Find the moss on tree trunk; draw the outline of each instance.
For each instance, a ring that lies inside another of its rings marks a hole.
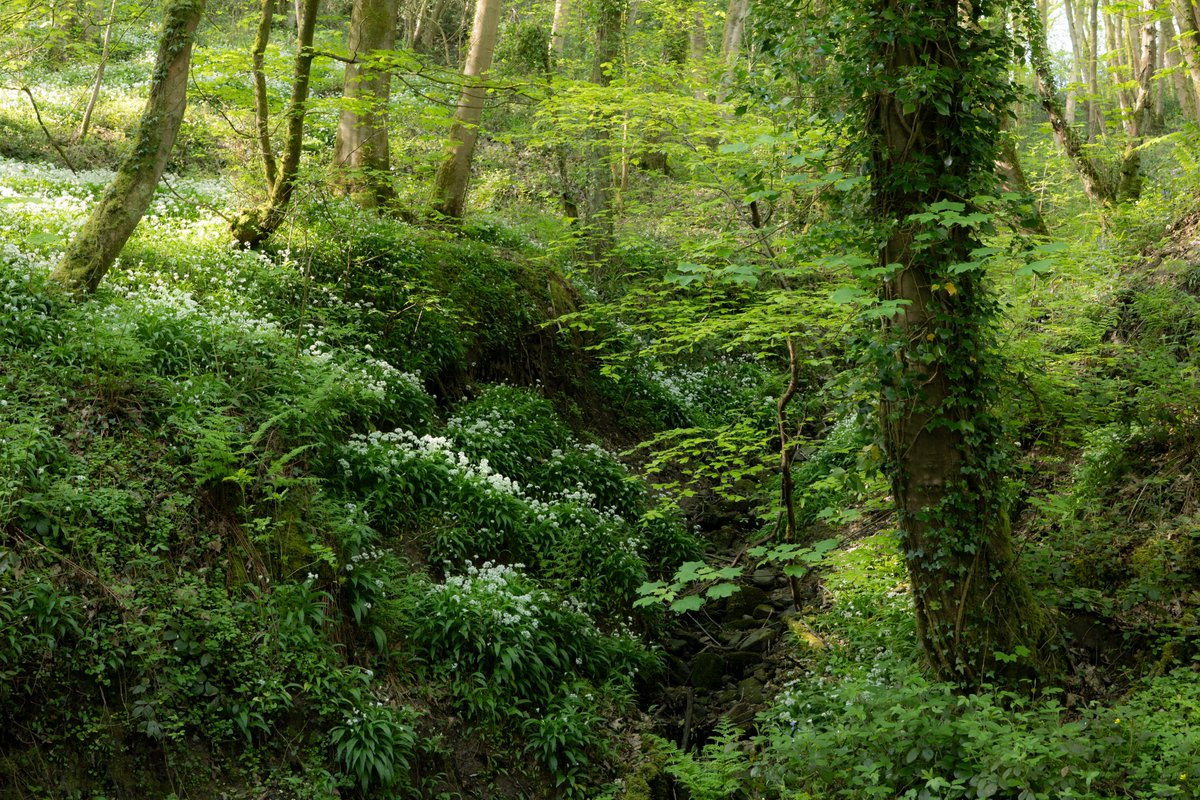
[[[173,148],[185,110],[188,74],[194,34],[204,9],[205,0],[173,0],[166,10],[150,91],[131,150],[123,160],[114,179],[52,273],[52,278],[72,292],[94,292],[111,267],[149,206]]]
[[[881,411],[890,474],[921,641],[939,676],[970,687],[992,680],[1014,684],[1053,667],[1053,629],[1018,572],[1002,490],[1004,461],[999,423],[989,409],[996,390],[989,369],[992,303],[974,270],[960,270],[979,243],[962,200],[986,189],[993,176],[1000,121],[1013,100],[1001,67],[1007,62],[1003,36],[956,0],[935,0],[916,6],[900,0],[876,0],[870,5],[878,27],[859,53],[882,67],[870,84],[865,122],[871,142],[875,216],[888,232],[878,263],[888,275],[882,297],[897,304],[875,354],[881,371]]]

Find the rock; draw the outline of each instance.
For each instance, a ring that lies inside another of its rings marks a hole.
[[[725,666],[724,660],[719,654],[712,652],[703,652],[698,654],[692,659],[689,682],[693,687],[712,690],[720,688],[723,682]]]
[[[726,610],[725,617],[727,621],[736,620],[746,615],[753,615],[756,608],[767,601],[767,594],[757,586],[742,586],[739,591],[730,596],[726,601]]]
[[[761,620],[769,619],[777,613],[776,608],[772,605],[764,603],[756,606],[751,615],[756,619]]]
[[[742,700],[747,703],[756,704],[761,703],[763,699],[762,685],[760,681],[754,677],[750,677],[740,681],[739,688]]]
[[[738,644],[738,649],[748,651],[763,651],[773,642],[778,638],[779,632],[777,628],[771,627],[765,627],[748,633]]]
[[[756,653],[743,650],[739,650],[728,654],[725,657],[726,668],[729,674],[735,677],[741,677],[745,674],[746,670],[756,665],[761,664],[762,658],[761,654]]]
[[[775,585],[777,577],[777,573],[768,569],[762,568],[755,571],[751,577],[752,583],[761,589],[769,589]]]
[[[685,650],[689,647],[689,642],[686,640],[678,638],[672,638],[667,641],[666,646],[666,651],[677,654]]]

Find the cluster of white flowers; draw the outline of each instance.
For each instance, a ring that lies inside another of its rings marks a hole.
[[[522,637],[529,638],[538,629],[541,606],[547,599],[544,592],[524,591],[513,584],[520,583],[524,564],[503,565],[488,561],[477,567],[468,561],[464,574],[448,576],[444,584],[434,586],[435,592],[446,593],[455,606],[486,615],[500,625],[520,628]]]
[[[455,447],[454,443],[446,437],[419,435],[407,430],[398,429],[393,431],[353,435],[347,445],[351,452],[360,456],[382,456],[368,461],[371,471],[383,478],[390,476],[393,471],[414,460],[425,460],[439,462],[447,466],[449,475],[474,481],[490,491],[526,498],[520,484],[493,470],[486,459],[476,462]],[[349,472],[348,464],[344,463],[343,468]]]

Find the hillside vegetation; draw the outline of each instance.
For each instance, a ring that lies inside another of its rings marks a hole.
[[[121,0],[89,137],[74,134],[98,64],[101,25],[47,23],[23,0],[0,25],[0,527],[0,800],[36,798],[712,798],[1200,798],[1200,153],[1188,109],[1164,88],[1152,136],[1114,124],[1086,152],[1111,171],[1136,148],[1141,193],[1094,204],[1049,132],[1028,63],[1004,63],[1016,120],[1003,137],[1024,164],[1026,187],[985,187],[892,224],[879,218],[882,152],[857,129],[856,42],[845,37],[860,10],[838,8],[832,34],[798,7],[752,8],[746,40],[718,58],[724,8],[656,1],[617,15],[624,39],[607,76],[593,72],[606,2],[578,9],[555,56],[547,3],[512,9],[504,18],[464,216],[435,213],[429,192],[450,135],[471,8],[442,2],[437,35],[422,41],[401,3],[400,44],[379,57],[391,72],[389,200],[377,205],[329,166],[344,101],[342,79],[351,3],[329,3],[319,19],[296,189],[280,228],[252,246],[234,241],[239,211],[265,208],[250,75],[253,12],[210,1],[191,61],[187,114],[152,202],[94,294],[65,288],[55,269],[130,150],[154,68],[158,31]],[[960,596],[954,642],[982,633],[987,652],[963,651],[947,675],[924,581],[954,555],[916,537],[913,520],[966,527],[987,506],[1044,629],[1034,648],[1000,633],[1010,623],[967,594],[974,573],[944,579]],[[992,474],[996,485],[914,515],[897,496],[912,487],[894,436],[904,398],[919,395],[948,369],[981,392],[970,416],[926,421],[960,437],[951,489]],[[885,254],[902,223],[920,224],[916,262],[961,239],[970,255],[921,289],[946,315],[903,342],[894,332],[907,307]],[[264,57],[271,114],[286,120],[297,31],[280,9]],[[1114,115],[1128,86],[1099,88]],[[597,184],[612,194],[602,213],[593,208]],[[919,381],[888,377],[918,363]]]

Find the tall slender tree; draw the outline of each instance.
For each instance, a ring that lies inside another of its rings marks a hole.
[[[287,131],[282,157],[274,171],[268,164],[274,160],[269,139],[262,135],[267,113],[264,104],[258,107],[260,145],[263,149],[264,171],[268,176],[273,170],[276,178],[268,184],[268,197],[265,205],[240,212],[231,224],[231,233],[235,241],[242,245],[255,246],[266,240],[283,223],[297,184],[302,148],[312,63],[314,56],[312,45],[320,0],[297,0],[301,5],[295,56],[293,66],[292,90],[287,111]],[[269,21],[267,6],[272,0],[264,0],[263,17]]]
[[[52,274],[53,279],[71,291],[94,291],[114,262],[151,202],[175,143],[186,105],[188,75],[195,31],[203,13],[206,0],[172,0],[166,9],[149,93],[132,146],[120,166],[112,182],[80,231],[73,239]]]
[[[472,160],[487,93],[484,77],[491,66],[495,50],[500,14],[500,0],[477,0],[469,50],[463,70],[464,82],[456,110],[447,154],[436,176],[434,207],[440,214],[451,218],[461,218],[464,209]]]
[[[354,0],[347,43],[350,58],[345,67],[343,98],[345,105],[341,112],[334,147],[334,168],[339,171],[342,184],[359,204],[365,207],[374,207],[386,204],[395,196],[390,174],[390,155],[388,137],[388,105],[392,77],[390,71],[371,63],[372,53],[391,50],[395,47],[397,0]]]
[[[588,225],[593,259],[600,262],[611,248],[614,233],[613,202],[615,191],[611,166],[611,137],[608,119],[600,119],[591,144],[588,196]],[[609,86],[620,64],[624,28],[623,21],[627,5],[626,0],[594,0],[594,25],[595,35],[591,82],[601,87]]]
[[[984,191],[993,179],[1000,118],[1007,113],[1014,96],[1007,77],[1012,52],[1002,23],[1003,4],[984,0],[970,4],[959,0],[871,0],[852,11],[857,24],[845,30],[844,79],[861,90],[865,131],[869,142],[874,216],[885,233],[877,263],[890,275],[882,289],[883,299],[896,304],[876,353],[882,389],[880,411],[904,555],[910,576],[920,638],[932,665],[942,677],[970,687],[991,679],[1012,682],[1035,675],[1050,663],[1051,626],[1018,572],[1003,495],[999,422],[988,408],[995,392],[990,370],[993,302],[975,272],[957,269],[979,244],[972,228],[960,221],[965,199]]]

